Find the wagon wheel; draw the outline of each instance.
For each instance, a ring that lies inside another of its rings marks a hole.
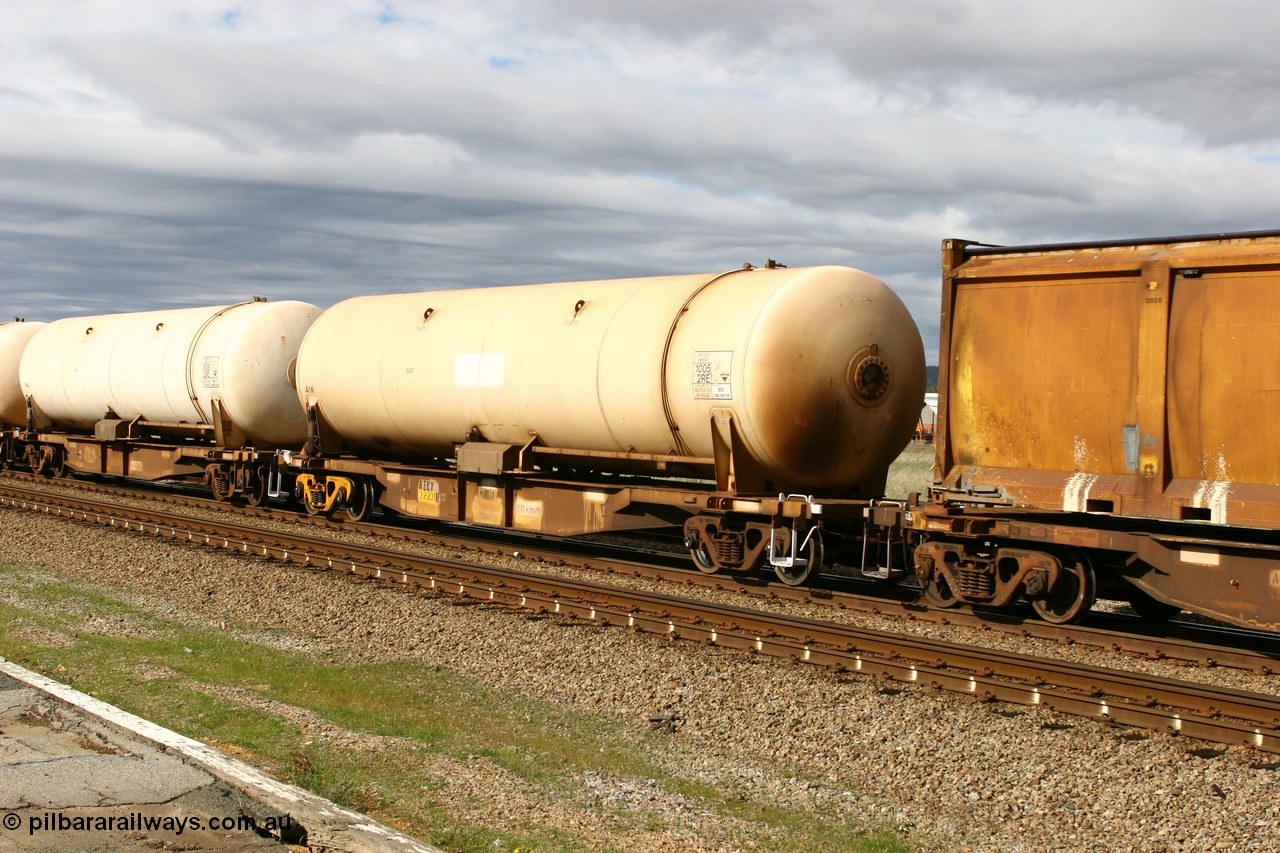
[[[1096,577],[1090,565],[1082,558],[1065,558],[1056,583],[1042,598],[1032,600],[1032,607],[1043,620],[1056,624],[1064,624],[1074,621],[1092,608],[1096,592]]]
[[[805,565],[788,567],[774,566],[775,575],[785,584],[791,586],[798,586],[803,584],[822,570],[824,558],[824,548],[820,531],[814,528],[809,536],[808,541],[804,548]],[[792,535],[799,535],[793,531]]]
[[[70,471],[67,461],[65,453],[56,449],[52,455],[44,472],[44,476],[52,478],[64,478],[68,476]]]
[[[711,557],[704,541],[699,537],[697,546],[690,548],[689,553],[696,567],[701,571],[708,574],[712,574],[717,572],[718,568]]]
[[[355,483],[355,493],[347,498],[344,504],[343,511],[347,519],[358,522],[367,519],[371,513],[375,504],[372,484],[367,479],[358,479]]]
[[[958,596],[952,589],[944,574],[935,570],[928,580],[923,585],[923,596],[932,607],[943,609],[955,606],[959,600]]]

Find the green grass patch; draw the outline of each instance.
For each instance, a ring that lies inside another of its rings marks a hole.
[[[691,784],[666,772],[645,756],[656,755],[670,735],[641,732],[600,717],[568,712],[553,705],[487,689],[470,677],[409,659],[363,665],[271,646],[261,632],[233,624],[223,631],[149,613],[110,592],[52,578],[47,573],[0,565],[0,655],[194,738],[212,742],[289,781],[451,850],[588,851],[596,847],[572,832],[535,817],[515,828],[478,825],[450,813],[441,782],[423,769],[428,759],[453,759],[464,773],[466,762],[483,756],[516,778],[518,790],[542,799],[583,808],[582,774],[654,780],[661,790],[696,801],[698,808],[770,829],[769,849],[784,851],[889,851],[905,849],[889,830],[762,802],[736,800],[712,788]],[[610,823],[641,830],[656,818],[641,811],[619,810]],[[325,738],[322,731],[331,725],[346,730],[344,737]],[[710,844],[734,843],[732,839],[707,839]]]

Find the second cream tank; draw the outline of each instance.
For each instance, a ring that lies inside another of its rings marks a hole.
[[[534,435],[546,446],[595,451],[711,457],[714,423],[730,417],[748,454],[778,489],[846,489],[878,479],[910,438],[924,395],[924,355],[919,332],[900,299],[877,278],[847,267],[739,269],[726,273],[492,288],[353,298],[328,309],[310,329],[299,352],[296,377],[300,402],[313,407],[350,447],[381,457],[453,456],[454,446],[476,431],[487,441],[523,445]]]

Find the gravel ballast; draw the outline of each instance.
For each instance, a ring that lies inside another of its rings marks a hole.
[[[210,626],[235,623],[288,632],[271,640],[368,661],[409,658],[471,675],[489,688],[544,700],[578,712],[603,715],[647,732],[651,716],[668,714],[678,721],[663,753],[649,758],[673,774],[744,797],[894,826],[908,843],[925,850],[1280,850],[1277,756],[1232,747],[1209,759],[1195,755],[1205,743],[1095,723],[1041,709],[1018,708],[858,677],[837,677],[812,667],[609,629],[575,626],[489,607],[456,607],[449,601],[323,573],[257,561],[6,509],[0,560],[129,593],[131,601],[147,609]],[[471,800],[465,818],[494,827],[527,821],[530,813],[555,814],[598,843],[633,850],[736,849],[699,844],[702,838],[741,837],[741,849],[769,847],[768,827],[723,827],[724,819],[655,789],[647,780],[586,775],[563,802],[535,801],[483,762],[440,762],[439,773],[462,790],[488,789],[507,794]],[[981,642],[1036,654],[1080,655],[1092,661],[1275,693],[1275,677],[1184,667],[1009,637],[983,636]],[[603,813],[621,808],[652,809],[655,828],[642,838],[610,836],[608,820],[592,817],[592,803]]]

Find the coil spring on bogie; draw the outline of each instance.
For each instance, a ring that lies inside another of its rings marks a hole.
[[[718,537],[713,542],[717,564],[727,566],[740,566],[744,558],[744,546],[742,537],[738,536]]]
[[[979,568],[963,568],[958,572],[959,582],[959,591],[967,597],[979,599],[988,599],[994,597],[995,589],[995,578],[993,573]]]

